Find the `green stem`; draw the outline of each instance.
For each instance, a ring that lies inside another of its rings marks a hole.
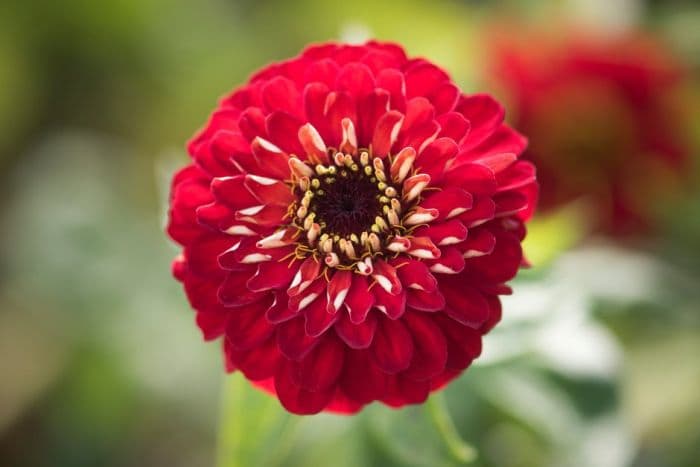
[[[460,436],[449,413],[444,395],[441,391],[431,395],[426,404],[426,407],[431,419],[444,441],[452,457],[458,462],[465,464],[473,462],[477,457],[477,452],[475,448],[463,440]]]
[[[250,465],[283,465],[294,445],[296,430],[300,417],[292,416],[282,409],[276,399],[250,386],[240,374],[236,373],[225,378],[223,386],[217,453],[217,467],[246,467]]]

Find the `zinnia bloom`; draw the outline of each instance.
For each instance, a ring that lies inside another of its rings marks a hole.
[[[182,282],[205,339],[223,338],[227,370],[239,370],[258,386],[276,395],[287,410],[304,415],[326,410],[351,413],[376,400],[395,407],[419,402],[464,370],[481,352],[481,338],[501,317],[499,295],[510,292],[505,283],[515,275],[522,262],[521,242],[525,234],[523,223],[531,214],[537,189],[533,165],[516,159],[526,146],[525,139],[503,123],[504,109],[488,95],[463,95],[444,71],[424,59],[409,59],[398,45],[370,42],[361,46],[328,44],[308,48],[299,57],[267,67],[222,100],[207,124],[187,146],[193,162],[176,174],[172,183],[169,234],[185,248],[173,265],[175,277]]]
[[[590,202],[594,215],[593,228],[614,235],[646,233],[652,225],[654,209],[678,180],[688,156],[687,131],[679,98],[683,75],[681,68],[661,45],[648,38],[637,36],[596,36],[582,33],[521,35],[515,40],[511,34],[496,35],[489,54],[494,66],[488,79],[499,86],[512,105],[513,126],[528,135],[530,144],[524,158],[536,162],[541,187],[540,208],[548,210],[582,197]]]

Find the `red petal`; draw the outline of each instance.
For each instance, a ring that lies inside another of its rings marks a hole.
[[[467,238],[468,232],[463,223],[456,219],[452,219],[445,222],[439,223],[432,223],[426,226],[422,226],[414,231],[415,235],[420,236],[426,236],[432,240],[436,245],[441,246],[451,245],[459,243],[463,241]]]
[[[306,118],[318,131],[326,144],[331,144],[330,136],[331,136],[329,125],[325,115],[325,105],[329,91],[328,86],[322,83],[309,83],[304,90],[304,106],[306,113]]]
[[[409,69],[405,74],[406,86],[406,95],[410,98],[417,96],[427,96],[433,94],[441,84],[449,80],[449,76],[441,69],[427,62],[423,62]]]
[[[405,86],[404,74],[398,70],[392,69],[387,69],[380,72],[376,77],[376,83],[377,87],[388,91],[390,95],[390,108],[400,112],[404,112],[406,107]]]
[[[270,261],[260,263],[256,272],[247,282],[247,289],[254,291],[262,291],[274,289],[286,289],[297,271],[286,263],[288,262]]]
[[[463,213],[472,208],[473,204],[473,199],[470,193],[456,187],[448,187],[440,191],[428,195],[420,204],[423,208],[430,209],[438,209],[439,215],[436,221],[451,219]]]
[[[251,143],[251,149],[254,155],[256,167],[246,170],[246,172],[270,177],[279,180],[284,180],[289,178],[290,172],[288,167],[289,155],[279,147],[267,140],[257,136]]]
[[[242,352],[234,350],[231,346],[228,340],[224,340],[224,351],[227,359],[227,363],[229,367],[233,366],[241,370],[246,377],[252,381],[259,381],[273,376],[282,362],[282,357],[279,352],[274,338],[270,338],[264,344],[250,350]]]
[[[519,161],[509,167],[505,170],[496,175],[498,183],[498,191],[505,191],[520,188],[535,182],[535,175],[536,173],[534,165],[530,162],[526,161]]]
[[[230,176],[214,178],[211,183],[211,189],[216,199],[236,210],[243,209],[260,204],[259,200],[255,198],[245,185],[245,175]]]
[[[355,101],[347,92],[332,92],[328,94],[325,105],[325,116],[328,128],[328,139],[323,135],[326,143],[331,146],[338,148],[342,140],[342,125],[341,123],[344,118],[349,118],[353,123],[357,122],[357,117]]]
[[[468,367],[474,359],[480,355],[482,348],[481,336],[478,331],[466,326],[443,315],[434,315],[434,322],[440,326],[447,342],[448,358],[446,364],[447,368],[453,370],[462,370]]]
[[[265,83],[262,87],[262,93],[263,101],[266,111],[270,113],[277,111],[283,111],[292,115],[297,115],[301,107],[301,95],[294,82],[282,76],[276,76]]]
[[[236,220],[247,222],[264,227],[274,227],[284,224],[283,220],[287,213],[287,207],[275,205],[260,205],[236,211],[235,216]]]
[[[388,319],[383,317],[378,320],[378,325],[375,334],[374,340],[370,349],[371,355],[374,361],[380,369],[386,373],[394,374],[404,370],[409,367],[413,354],[413,342],[410,333],[400,321]]]
[[[287,293],[291,297],[295,296],[301,293],[309,287],[319,277],[321,269],[321,264],[314,257],[309,257],[302,262],[300,266],[297,274],[294,278],[290,288]]]
[[[212,340],[221,336],[224,332],[228,320],[229,312],[217,309],[210,311],[198,311],[196,314],[196,322],[202,333],[205,340]]]
[[[377,324],[376,314],[368,315],[363,322],[356,324],[352,322],[348,314],[341,313],[341,317],[336,323],[334,328],[339,337],[351,348],[356,349],[363,349],[369,347],[373,340]]]
[[[504,108],[496,101],[491,96],[483,94],[477,94],[469,96],[463,96],[456,110],[464,115],[471,125],[471,130],[469,135],[465,142],[464,149],[476,146],[490,136],[501,126],[505,113]]]
[[[336,87],[339,91],[346,91],[357,99],[366,95],[373,91],[375,86],[373,73],[366,65],[359,63],[349,63],[342,68],[339,73],[337,78]]]
[[[249,192],[252,193],[258,202],[249,205],[261,204],[275,205],[287,207],[295,200],[288,185],[278,180],[254,175],[246,175],[244,183]]]
[[[375,301],[374,296],[369,289],[369,283],[366,276],[358,275],[353,275],[352,280],[352,284],[344,303],[348,310],[350,319],[354,323],[358,324],[364,322]]]
[[[430,270],[435,273],[448,274],[456,274],[462,271],[465,266],[465,260],[462,255],[462,252],[456,247],[453,246],[443,247],[440,258],[428,261],[430,265]]]
[[[437,121],[441,128],[441,130],[438,136],[452,139],[456,142],[460,142],[465,137],[469,131],[471,126],[468,120],[461,114],[457,112],[449,112],[438,117]]]
[[[476,329],[484,323],[489,317],[489,307],[487,302],[483,295],[476,289],[462,283],[455,283],[441,288],[442,292],[446,299],[447,304],[446,311],[448,315],[457,321],[465,325]]]
[[[474,205],[472,209],[463,214],[458,217],[459,220],[464,223],[467,228],[470,228],[484,223],[494,218],[495,212],[495,203],[490,197],[480,196],[478,197],[474,197]]]
[[[318,337],[325,333],[339,318],[339,313],[332,313],[327,311],[327,305],[325,297],[321,297],[318,299],[313,301],[309,306],[304,309],[305,323],[305,328],[307,335],[314,337]]]
[[[290,362],[279,366],[274,382],[275,391],[285,409],[293,413],[301,415],[308,415],[317,413],[323,410],[331,400],[334,392],[334,387],[323,391],[308,391],[303,389],[295,383],[291,373],[294,371],[294,365]]]
[[[276,329],[270,322],[265,319],[265,312],[269,307],[272,302],[272,298],[267,298],[244,308],[240,308],[229,313],[230,315],[226,330],[226,338],[233,349],[239,351],[247,351],[261,344],[269,338]]]
[[[374,306],[391,319],[397,319],[405,313],[406,298],[406,294],[405,290],[401,290],[398,294],[393,295],[388,293],[381,286],[376,286],[371,289],[374,296],[375,302]]]
[[[218,299],[224,306],[231,307],[240,307],[246,305],[250,305],[266,297],[266,293],[255,292],[248,290],[246,283],[249,278],[249,276],[238,271],[234,271],[229,273],[224,281],[221,285],[218,291]]]
[[[430,312],[443,310],[445,306],[445,300],[442,294],[438,291],[427,292],[425,291],[414,289],[408,289],[407,294],[407,306],[416,310]]]
[[[436,325],[429,316],[417,313],[408,313],[404,319],[406,324],[413,338],[414,346],[413,356],[409,368],[401,374],[402,376],[414,380],[420,381],[427,380],[437,375],[443,371],[447,360],[447,344],[444,336],[439,326]]]
[[[397,140],[399,131],[401,127],[404,116],[396,111],[391,111],[384,114],[378,121],[373,136],[371,146],[372,152],[375,157],[384,157],[388,155],[394,142]]]
[[[309,65],[305,72],[305,82],[320,82],[330,87],[335,85],[336,79],[339,69],[338,65],[332,59],[322,59],[320,60],[312,61]]]
[[[319,339],[307,335],[305,331],[305,320],[300,317],[295,319],[290,320],[278,325],[277,340],[277,344],[281,352],[289,359],[297,361],[302,359],[319,341]]]
[[[372,357],[369,351],[347,351],[343,373],[340,381],[340,385],[349,398],[362,403],[367,403],[383,398],[386,393],[388,377],[374,362]]]
[[[452,167],[446,172],[442,183],[446,186],[457,186],[469,192],[473,195],[480,194],[489,195],[495,192],[497,185],[494,172],[490,169],[484,166],[473,163],[468,163],[456,167]]]
[[[291,375],[296,384],[304,390],[314,392],[325,391],[334,386],[342,371],[345,350],[338,338],[332,335],[328,335],[308,354],[299,362],[293,362]]]
[[[440,115],[452,111],[457,104],[461,93],[458,87],[454,84],[450,82],[446,82],[437,87],[430,98],[430,100],[434,105],[437,115]]]
[[[328,312],[334,313],[340,310],[349,292],[352,282],[353,273],[350,271],[336,270],[333,274],[328,285],[327,292],[327,303]]]
[[[430,272],[427,266],[424,262],[408,258],[402,258],[395,263],[400,280],[405,288],[429,291],[435,291],[437,288],[437,281]]]
[[[265,113],[259,108],[255,107],[251,107],[245,109],[241,115],[239,122],[239,126],[242,134],[247,140],[251,141],[258,136],[263,138],[267,138],[267,131],[265,127]]]
[[[288,304],[288,299],[286,295],[283,291],[275,291],[275,300],[266,311],[265,318],[270,322],[274,324],[279,324],[295,317],[298,316],[298,313],[289,309]]]
[[[368,148],[372,140],[373,134],[378,121],[389,109],[389,102],[390,96],[388,92],[381,89],[375,89],[374,91],[362,99],[358,103],[358,118],[357,137],[359,147]]]
[[[288,154],[303,155],[304,151],[299,142],[298,137],[298,132],[303,123],[300,119],[291,114],[280,111],[275,111],[268,116],[266,120],[266,126],[270,141]]]
[[[394,407],[400,407],[409,404],[419,404],[425,402],[430,392],[430,381],[418,381],[412,380],[401,375],[397,375],[388,379],[387,395],[381,400],[388,405]]]
[[[471,258],[490,254],[494,250],[496,242],[495,236],[488,230],[484,228],[470,230],[467,240],[458,246],[465,258]]]
[[[374,267],[372,275],[372,278],[376,280],[379,286],[383,288],[389,294],[395,295],[401,292],[402,290],[401,282],[398,277],[395,268],[385,261],[380,259],[374,262]]]

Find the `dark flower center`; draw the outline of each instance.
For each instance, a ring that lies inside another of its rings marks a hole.
[[[349,169],[342,169],[334,176],[319,177],[319,188],[315,190],[315,194],[310,204],[310,210],[316,213],[316,221],[326,226],[325,230],[331,235],[347,236],[353,233],[359,235],[364,231],[369,231],[377,216],[382,215],[380,199],[382,193],[378,190],[376,178],[367,176],[362,172]]]

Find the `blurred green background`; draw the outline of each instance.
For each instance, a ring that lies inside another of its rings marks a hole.
[[[398,465],[439,466],[459,463],[440,438],[423,407],[394,411],[375,404],[353,418],[324,415],[301,419],[284,415],[274,399],[255,392],[237,376],[224,378],[218,344],[204,344],[179,285],[170,277],[169,264],[177,249],[163,235],[169,175],[186,161],[183,144],[204,121],[218,98],[263,64],[295,55],[306,43],[334,39],[355,41],[370,37],[399,41],[411,55],[425,55],[444,67],[468,93],[490,88],[481,63],[484,30],[506,19],[535,24],[574,22],[602,28],[641,28],[667,41],[693,74],[689,108],[699,107],[700,5],[692,1],[457,1],[435,0],[330,2],[319,0],[283,1],[165,0],[4,0],[0,10],[0,466],[192,466],[223,465]],[[458,433],[479,450],[478,466],[696,467],[700,460],[700,192],[691,190],[664,211],[663,234],[632,246],[597,237],[582,239],[582,215],[575,205],[535,221],[526,247],[535,267],[522,273],[515,284],[516,295],[505,298],[506,319],[485,341],[485,356],[445,392]],[[237,421],[217,430],[222,411]],[[694,142],[700,140],[700,119],[694,118]]]

